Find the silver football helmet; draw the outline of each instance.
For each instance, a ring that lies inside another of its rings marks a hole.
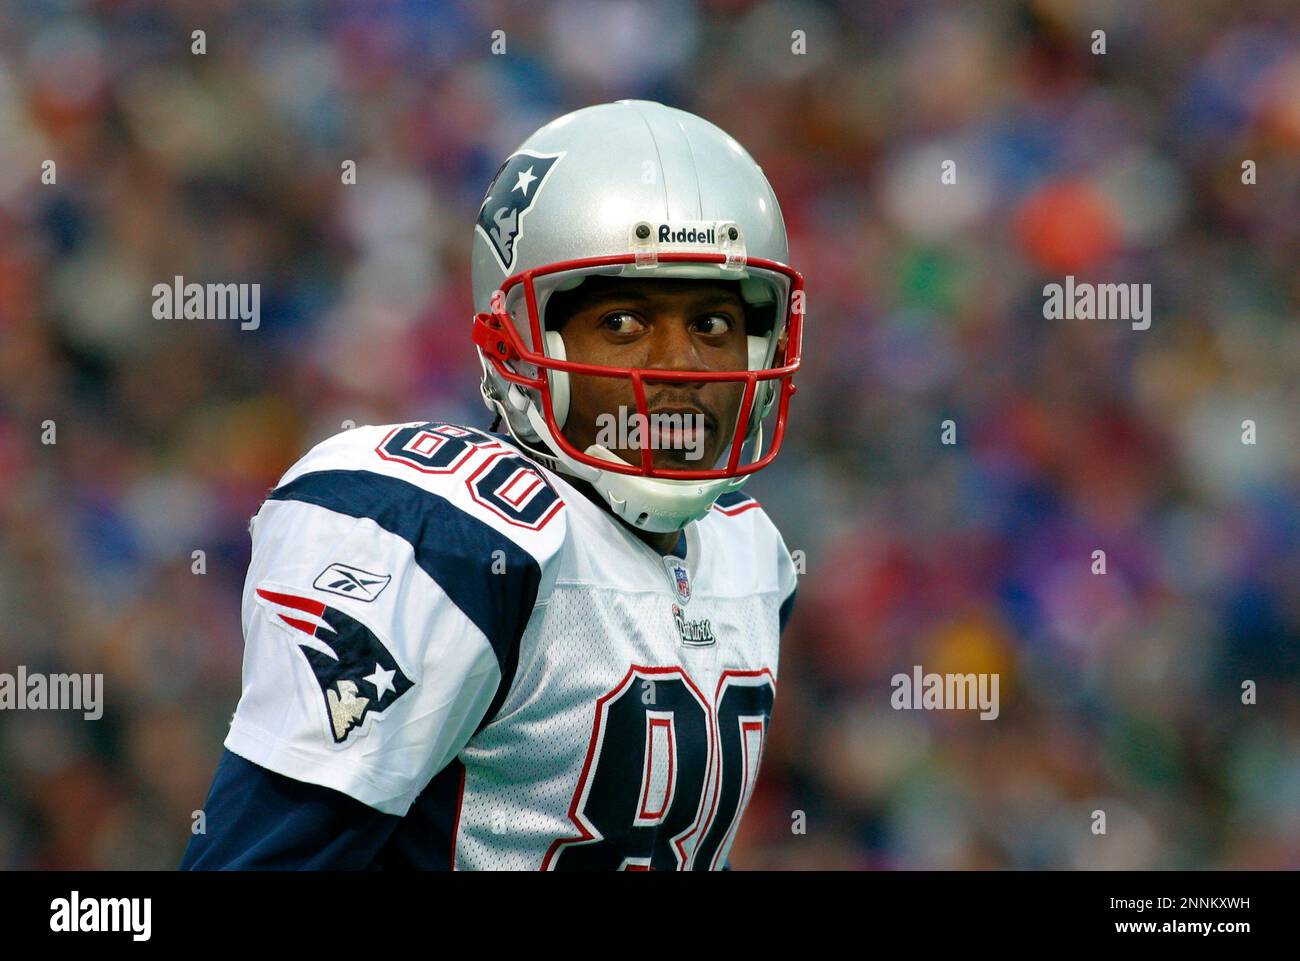
[[[535,132],[502,164],[487,191],[474,230],[472,266],[475,314],[473,335],[482,367],[481,388],[485,404],[502,418],[512,437],[542,463],[590,483],[618,517],[641,530],[669,533],[706,514],[720,494],[735,489],[775,457],[784,434],[794,372],[799,368],[804,303],[802,275],[789,267],[786,234],[778,202],[762,170],[736,140],[699,116],[651,101],[625,100],[584,108],[555,119]],[[746,306],[749,353],[748,371],[680,371],[602,366],[568,361],[561,331],[546,328],[546,304],[557,290],[571,290],[595,274],[629,278],[662,277],[737,281]],[[668,381],[732,381],[746,385],[731,440],[720,461],[698,470],[654,468],[649,447],[642,447],[640,464],[631,464],[597,443],[581,452],[561,433],[567,416],[570,372],[629,378],[641,417],[647,417],[645,383]],[[763,453],[763,422],[774,407],[777,411],[769,449]]]

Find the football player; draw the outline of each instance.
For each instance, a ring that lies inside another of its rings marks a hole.
[[[529,137],[497,170],[474,226],[472,267],[483,399],[496,416],[491,431],[436,421],[353,428],[322,442],[289,469],[250,523],[253,548],[243,599],[244,686],[205,807],[205,831],[192,837],[184,868],[723,869],[759,772],[776,693],[779,637],[796,597],[795,565],[777,529],[741,485],[778,453],[799,360],[803,312],[802,278],[788,266],[786,234],[777,199],[759,167],[735,139],[700,117],[653,102],[629,100],[589,107],[558,118]]]

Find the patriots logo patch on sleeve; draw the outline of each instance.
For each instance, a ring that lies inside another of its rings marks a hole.
[[[386,647],[370,629],[344,612],[316,600],[263,587],[256,590],[257,596],[269,606],[289,609],[292,613],[277,610],[276,615],[287,628],[306,636],[298,644],[319,683],[334,743],[341,746],[370,713],[381,715],[414,685],[399,667]]]

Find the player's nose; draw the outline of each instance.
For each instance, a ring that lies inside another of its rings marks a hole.
[[[699,351],[699,346],[689,329],[689,319],[685,312],[665,310],[656,317],[649,337],[647,367],[670,370],[704,370],[706,362]]]

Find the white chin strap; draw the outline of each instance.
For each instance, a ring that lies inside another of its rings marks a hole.
[[[564,453],[554,438],[537,403],[530,398],[526,408],[526,416],[531,427],[570,474],[589,483],[603,498],[616,516],[635,528],[656,533],[678,531],[691,521],[705,516],[719,496],[744,484],[749,476],[699,481],[649,478],[604,470],[577,462]],[[569,407],[569,379],[566,371],[547,371],[557,428],[563,429]],[[762,419],[770,409],[776,394],[774,382],[759,382],[756,405],[759,415],[753,437],[753,453],[749,462],[757,461],[762,448]],[[749,336],[748,341],[750,370],[764,369],[767,363],[768,337]],[[545,331],[547,355],[560,360],[567,359],[562,337],[558,331]],[[592,444],[585,454],[619,464],[629,463],[601,445]]]

